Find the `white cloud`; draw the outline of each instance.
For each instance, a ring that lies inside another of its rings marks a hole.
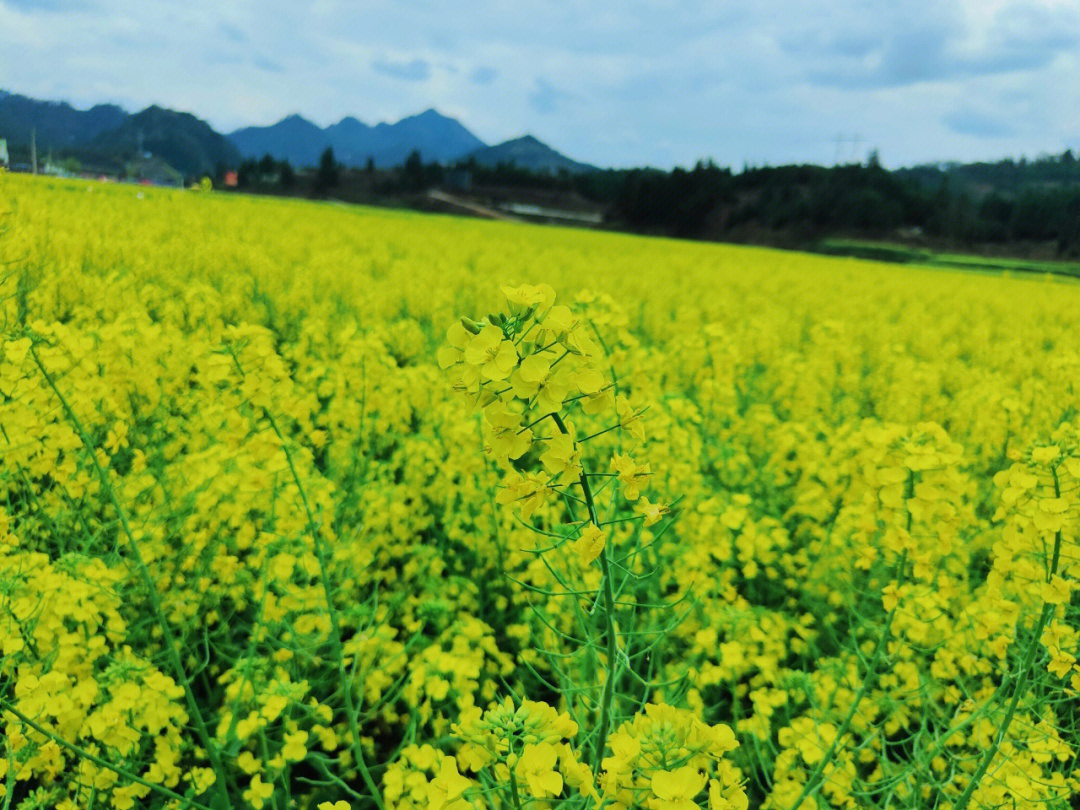
[[[111,100],[133,110],[154,103],[195,112],[221,130],[273,121],[296,111],[323,125],[350,114],[370,123],[401,118],[431,106],[453,115],[488,142],[530,132],[578,159],[601,165],[686,164],[709,155],[726,164],[832,160],[838,133],[861,134],[864,152],[877,145],[887,166],[944,158],[991,157],[1080,147],[1080,12],[1074,2],[974,0],[929,5],[912,0],[799,3],[769,0],[748,4],[654,0],[584,4],[474,0],[462,3],[323,0],[302,4],[276,0],[168,4],[151,0],[87,0],[71,3],[0,0],[0,42],[7,90],[83,105]]]

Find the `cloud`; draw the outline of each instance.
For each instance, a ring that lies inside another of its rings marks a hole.
[[[429,61],[417,58],[406,62],[399,61],[377,60],[372,63],[372,68],[379,73],[397,79],[412,81],[424,81],[430,78],[433,69]]]
[[[469,76],[469,80],[473,83],[479,85],[487,85],[494,81],[498,75],[498,71],[493,68],[485,66],[481,66],[472,71]]]
[[[217,26],[220,33],[233,43],[242,43],[247,41],[248,37],[244,32],[235,26],[227,23],[221,23]]]
[[[544,78],[537,78],[532,91],[529,96],[529,102],[536,111],[544,115],[549,115],[555,112],[564,100],[571,98],[570,94],[555,87]]]
[[[1015,127],[995,116],[967,109],[947,113],[942,119],[947,127],[958,134],[982,138],[1001,138],[1015,134]]]
[[[195,113],[222,131],[277,121],[295,111],[323,126],[350,114],[366,121],[393,121],[431,107],[456,118],[488,143],[530,132],[573,158],[598,165],[687,165],[711,156],[724,165],[833,161],[838,133],[862,135],[861,157],[875,145],[887,166],[956,158],[986,159],[1080,148],[1080,4],[1073,0],[824,0],[813,4],[768,0],[739,4],[700,0],[632,0],[571,6],[538,0],[462,0],[457,6],[328,0],[299,5],[289,0],[165,3],[124,0],[0,0],[0,79],[7,90],[85,107],[104,101],[139,110],[153,103]]]
[[[1059,55],[1080,47],[1080,11],[1065,6],[1045,7],[1009,2],[994,7],[985,3],[966,16],[958,4],[943,4],[915,15],[908,3],[883,4],[876,1],[866,4],[843,25],[818,26],[803,38],[794,32],[783,39],[790,52],[805,62],[804,76],[816,85],[850,90],[901,87],[924,82],[943,82],[974,77],[1038,70],[1051,64]]]
[[[23,12],[42,12],[46,13],[83,11],[92,8],[92,3],[87,0],[0,0],[0,7],[5,6]]]
[[[277,73],[283,73],[285,69],[284,65],[279,62],[263,57],[256,57],[251,61],[258,69],[265,71]]]

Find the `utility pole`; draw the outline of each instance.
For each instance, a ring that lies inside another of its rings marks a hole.
[[[862,136],[858,134],[853,134],[847,135],[843,133],[837,133],[835,137],[836,149],[834,160],[834,165],[841,165],[841,161],[854,162],[859,162],[860,158],[858,154],[860,147],[864,140]]]
[[[32,128],[31,137],[31,154],[32,172],[35,176],[38,172],[37,163],[36,140],[36,128]]]

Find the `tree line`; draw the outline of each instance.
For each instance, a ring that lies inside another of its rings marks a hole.
[[[316,168],[304,173],[304,183],[288,163],[268,157],[243,162],[239,171],[239,187],[370,201],[412,195],[430,188],[448,188],[478,198],[494,189],[564,195],[592,203],[604,211],[605,226],[629,231],[692,238],[802,245],[833,236],[915,240],[966,247],[1038,243],[1061,257],[1080,258],[1080,162],[1069,152],[1036,160],[920,167],[891,171],[884,168],[873,153],[865,163],[832,166],[802,165],[733,169],[702,161],[692,168],[603,170],[578,174],[537,172],[515,164],[482,165],[471,159],[446,166],[423,161],[419,152],[413,152],[402,166],[392,169],[342,167],[328,147]]]

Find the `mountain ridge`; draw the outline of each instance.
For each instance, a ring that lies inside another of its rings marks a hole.
[[[186,176],[215,174],[220,166],[236,165],[241,155],[234,145],[204,121],[189,113],[177,112],[154,104],[141,111],[131,115],[118,127],[102,132],[86,144],[86,151],[99,154],[122,153],[140,157],[140,153],[152,153]]]
[[[531,134],[527,134],[479,150],[469,156],[481,165],[492,167],[502,164],[511,164],[521,168],[554,174],[564,170],[572,174],[578,174],[597,171],[596,167],[576,161],[560,153]]]
[[[405,117],[394,123],[380,122],[371,127],[351,115],[323,128],[300,116],[292,115],[268,126],[244,127],[227,135],[244,157],[255,158],[268,154],[279,160],[286,160],[296,165],[314,165],[322,151],[331,146],[338,161],[349,166],[363,166],[370,158],[378,168],[399,165],[416,149],[425,162],[452,162],[488,145],[455,119],[443,115],[432,107],[420,113]],[[307,134],[305,139],[299,141],[291,135],[302,126]]]
[[[472,158],[485,167],[511,162],[523,169],[556,173],[563,169],[577,174],[595,168],[571,159],[529,135],[489,146],[457,119],[444,115],[432,107],[394,122],[381,122],[371,125],[350,114],[323,128],[296,112],[270,125],[242,127],[222,134],[192,113],[175,111],[155,104],[133,114],[114,104],[99,104],[81,110],[64,101],[41,100],[0,89],[0,136],[27,155],[33,132],[39,156],[52,150],[107,166],[120,165],[144,152],[152,152],[188,177],[211,172],[224,165],[235,167],[243,159],[259,159],[267,154],[301,168],[316,166],[323,151],[331,146],[339,163],[354,167],[365,166],[371,159],[378,168],[401,166],[413,151],[419,151],[422,161],[447,164]]]

